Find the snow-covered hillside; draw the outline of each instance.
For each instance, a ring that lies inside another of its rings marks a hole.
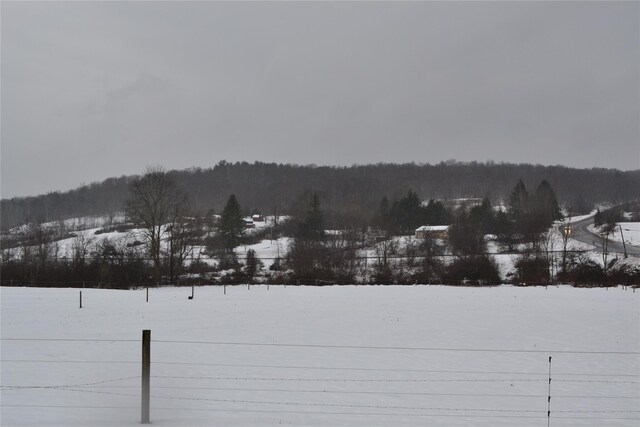
[[[621,223],[616,223],[616,226],[613,231],[609,236],[610,240],[622,243],[624,238],[624,243],[636,246],[640,246],[640,222],[625,222]],[[600,233],[600,229],[592,225],[587,228],[593,233],[598,234]],[[622,228],[622,233],[620,229],[620,228]]]
[[[54,241],[47,246],[49,260],[71,260],[80,247],[87,261],[99,258],[105,251],[105,247],[112,247],[138,258],[148,257],[144,230],[125,224],[123,215],[114,215],[110,217],[85,217],[43,224],[45,228],[53,230]],[[423,240],[412,236],[394,236],[382,241],[371,230],[358,241],[354,254],[358,261],[357,270],[346,283],[369,283],[374,280],[376,265],[384,254],[393,271],[411,275],[421,267],[406,261],[415,254]],[[252,227],[245,230],[249,243],[235,247],[234,252],[241,264],[245,264],[248,251],[253,250],[259,262],[254,280],[264,282],[270,280],[279,281],[280,276],[286,276],[287,271],[274,273],[270,268],[276,259],[285,259],[291,246],[292,238],[271,231],[276,220],[273,216],[265,216],[263,221],[257,221],[251,224],[251,217],[244,218]],[[208,225],[199,231],[200,237],[184,258],[185,270],[175,279],[236,280],[234,276],[241,267],[226,267],[207,245],[207,239],[215,236],[215,227]],[[506,253],[507,248],[498,242],[497,235],[485,235],[486,251],[495,259],[502,281],[509,283],[517,282],[519,276],[516,267],[518,260],[523,256],[519,253]],[[540,250],[548,255],[552,275],[557,273],[563,247],[562,236],[557,229],[565,223],[557,222],[541,237]],[[1,237],[6,241],[12,239],[13,245],[3,251],[2,256],[5,261],[20,260],[26,250],[18,236],[28,234],[26,226],[14,228]],[[596,265],[603,265],[602,251],[591,244],[569,238],[566,250],[580,252],[581,260],[590,260]],[[626,243],[640,245],[640,223],[622,223]],[[634,256],[616,261],[616,268],[640,269],[640,258]],[[441,259],[445,265],[453,260],[450,246],[446,240],[439,240]],[[161,248],[163,252],[168,253],[168,233],[164,233]],[[525,244],[517,244],[513,248],[525,253],[532,249]],[[325,230],[326,234],[332,237],[340,236],[343,230]],[[586,219],[589,215],[569,218],[568,222]],[[619,230],[611,236],[611,240],[621,240]],[[29,250],[32,254],[39,251],[38,246],[31,246]],[[281,215],[278,220],[280,224],[289,218]],[[609,261],[617,256],[612,253]]]
[[[548,360],[551,355],[551,426],[637,426],[640,421],[640,293],[629,288],[591,289],[532,287],[461,288],[434,286],[338,286],[328,287],[228,286],[224,296],[222,287],[196,288],[194,300],[187,300],[191,288],[151,288],[149,302],[145,303],[145,291],[83,290],[84,308],[78,309],[78,289],[1,288],[2,355],[1,376],[2,426],[135,426],[140,422],[140,338],[142,329],[151,329],[151,424],[161,426],[266,426],[289,425],[322,426],[547,426]]]

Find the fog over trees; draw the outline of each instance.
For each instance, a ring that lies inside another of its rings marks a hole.
[[[354,218],[371,219],[379,209],[381,198],[386,195],[390,208],[411,189],[420,200],[462,197],[488,197],[493,204],[508,202],[514,182],[521,178],[527,188],[534,189],[544,178],[554,188],[560,206],[571,205],[575,213],[586,212],[599,202],[619,203],[640,198],[640,170],[622,171],[611,169],[577,169],[560,166],[549,166],[517,164],[443,162],[435,165],[423,164],[379,164],[342,167],[264,163],[230,163],[222,161],[208,170],[200,168],[168,172],[178,187],[186,192],[193,212],[221,212],[230,194],[236,194],[247,214],[253,211],[287,213],[294,208],[301,194],[309,191],[321,193],[328,225]],[[19,224],[48,221],[77,216],[104,215],[124,210],[129,193],[129,186],[137,177],[125,176],[83,186],[67,192],[56,192],[34,197],[3,199],[0,204],[1,224],[5,229]]]

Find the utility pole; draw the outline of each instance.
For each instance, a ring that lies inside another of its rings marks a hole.
[[[620,231],[623,245],[624,251],[624,258],[627,259],[628,255],[627,256],[627,251],[625,242],[623,232],[623,230],[620,224],[618,224],[619,226]]]

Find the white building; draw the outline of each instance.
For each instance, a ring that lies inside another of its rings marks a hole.
[[[449,225],[445,225],[429,226],[425,225],[420,227],[415,230],[415,238],[423,238],[430,237],[443,239],[447,237],[450,226]]]

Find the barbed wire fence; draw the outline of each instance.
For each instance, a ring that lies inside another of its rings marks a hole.
[[[553,425],[555,420],[591,421],[600,425],[613,420],[635,426],[640,420],[640,374],[607,370],[572,371],[551,369],[551,357],[561,357],[570,363],[575,357],[640,358],[639,351],[493,348],[372,346],[334,344],[206,341],[152,339],[148,333],[147,344],[160,359],[143,358],[139,359],[91,358],[1,358],[1,362],[6,369],[17,366],[70,366],[86,375],[81,365],[101,366],[125,375],[97,375],[78,381],[68,381],[55,384],[40,384],[33,378],[25,378],[23,383],[4,383],[0,385],[3,398],[0,406],[6,410],[25,411],[34,409],[95,410],[141,410],[144,423],[144,381],[150,386],[147,402],[151,415],[158,414],[204,413],[269,414],[280,417],[299,416],[337,417],[344,422],[351,417],[372,417],[393,423],[393,419],[486,419],[489,426],[492,419],[519,420],[530,419]],[[329,352],[353,351],[362,359],[379,358],[382,351],[418,356],[436,352],[448,356],[490,354],[508,359],[521,355],[549,361],[549,370],[535,369],[427,369],[396,366],[391,357],[387,366],[358,366],[342,364],[304,364],[286,363],[297,358],[291,353],[301,350]],[[180,360],[168,359],[176,354],[192,355],[194,349],[214,349],[220,355],[229,347],[247,348],[257,355],[257,350],[267,347],[279,353],[283,363],[212,363],[187,356]],[[90,345],[121,344],[129,355],[142,343],[137,339],[38,337],[1,337],[2,345],[37,344],[47,346],[72,343]],[[94,396],[101,401],[72,404],[63,396],[49,403],[35,396],[44,391],[73,396]],[[580,391],[570,393],[554,391],[554,385],[574,386]],[[141,398],[139,406],[130,403]]]

